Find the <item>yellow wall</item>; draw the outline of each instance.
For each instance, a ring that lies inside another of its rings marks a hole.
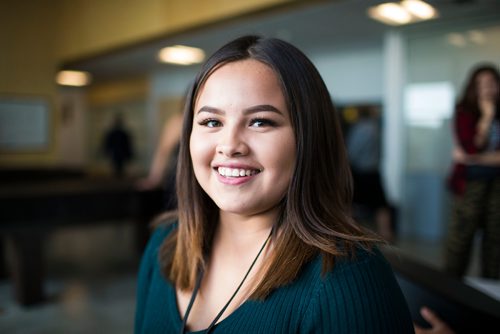
[[[146,77],[137,77],[119,81],[105,82],[99,83],[90,87],[87,92],[87,102],[92,107],[106,105],[111,105],[131,100],[142,99],[146,99],[149,88],[149,84]]]
[[[121,46],[175,32],[180,30],[234,16],[269,7],[292,2],[297,0],[209,0],[97,0],[61,0],[61,25],[59,41],[59,52],[62,59],[72,59],[87,55],[92,55]]]
[[[53,80],[58,62],[55,52],[56,21],[58,14],[57,8],[50,7],[50,1],[23,1],[8,0],[0,2],[0,97],[26,97],[45,98],[52,107],[51,119],[52,129],[56,129],[58,120],[55,100],[57,88]],[[27,152],[19,154],[0,152],[0,161],[1,165],[10,164],[14,165],[37,164],[52,164],[55,158],[55,131],[52,131],[51,143],[48,150],[40,152]]]
[[[64,61],[106,52],[112,49],[175,32],[189,27],[198,26],[225,18],[292,2],[299,2],[299,0],[251,0],[245,1],[225,0],[40,0],[0,0],[0,96],[45,96],[53,107],[51,116],[52,138],[50,147],[47,151],[36,153],[12,153],[0,152],[0,165],[48,165],[57,163],[59,115],[57,103],[58,89],[54,82],[54,76],[58,66]]]

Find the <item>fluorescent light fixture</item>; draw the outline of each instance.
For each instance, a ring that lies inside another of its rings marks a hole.
[[[59,85],[70,86],[81,87],[90,84],[91,80],[91,74],[87,72],[79,71],[64,70],[58,72],[56,77],[56,81]]]
[[[182,65],[188,65],[200,63],[205,59],[205,54],[203,50],[198,48],[191,47],[180,45],[176,45],[174,46],[166,47],[160,50],[158,57],[160,61],[167,63]]]
[[[403,0],[401,3],[402,7],[403,7],[412,15],[422,20],[426,20],[431,19],[437,17],[437,11],[430,5],[420,0]]]
[[[478,45],[482,45],[485,44],[486,40],[485,34],[482,31],[478,30],[469,30],[467,34],[470,41]]]
[[[482,31],[478,30],[470,30],[470,31],[462,33],[453,32],[446,35],[446,39],[449,44],[456,47],[460,48],[469,47],[473,46],[473,44],[478,45],[482,45],[486,43],[486,36]]]
[[[391,25],[399,25],[409,23],[411,20],[411,15],[402,7],[398,4],[394,3],[385,3],[374,7],[369,8],[368,13],[369,16],[384,23]]]
[[[404,0],[399,3],[390,2],[381,4],[368,9],[368,15],[374,19],[390,25],[401,25],[434,18],[438,16],[438,12],[430,5],[420,0]]]
[[[467,42],[464,36],[465,35],[463,35],[459,33],[450,33],[447,35],[447,39],[448,43],[456,47],[465,47],[467,44]]]

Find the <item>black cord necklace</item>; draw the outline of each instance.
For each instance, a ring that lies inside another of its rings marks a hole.
[[[252,269],[257,261],[272,235],[274,228],[273,228],[253,261],[245,275],[237,288],[233,294],[225,305],[217,315],[205,331],[206,334],[211,333],[219,319],[225,311],[231,302],[239,291]],[[194,289],[189,302],[188,306],[184,315],[180,333],[184,334],[186,330],[187,320],[201,285],[202,280],[204,271],[200,269]]]

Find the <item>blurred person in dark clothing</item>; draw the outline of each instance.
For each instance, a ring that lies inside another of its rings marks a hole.
[[[180,107],[178,112],[171,116],[164,126],[154,154],[154,156],[147,176],[138,180],[136,185],[139,190],[145,191],[163,187],[165,196],[164,203],[164,208],[166,211],[175,210],[177,206],[175,193],[176,171],[183,117],[183,113]]]
[[[105,134],[103,146],[104,152],[110,160],[115,177],[123,177],[126,164],[132,159],[133,155],[132,139],[130,133],[125,127],[125,126],[122,114],[116,114],[113,125]]]
[[[354,205],[360,206],[364,209],[368,210],[373,219],[377,233],[391,243],[394,238],[391,210],[384,191],[379,170],[380,152],[379,148],[380,142],[379,129],[376,116],[376,111],[368,107],[364,107],[357,110],[357,121],[350,128],[347,134],[346,143],[353,176],[354,186],[354,196],[353,201]]]

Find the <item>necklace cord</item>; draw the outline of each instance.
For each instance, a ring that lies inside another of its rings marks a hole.
[[[266,239],[253,261],[242,280],[233,294],[221,310],[214,319],[204,333],[211,333],[216,324],[219,319],[223,314],[241,288],[264,249],[273,234],[274,226],[269,235]],[[201,282],[205,271],[201,269],[198,275],[197,281],[190,299],[188,306],[184,315],[180,333],[184,334],[186,329],[187,323],[187,319],[189,315],[199,290],[201,286]]]
[[[187,318],[190,312],[195,300],[196,299],[192,296],[186,310],[182,324],[181,329],[181,334],[185,333],[186,326],[187,322]],[[203,270],[199,270],[198,276],[195,285],[193,292],[193,293],[198,291],[201,285],[203,274]]]

